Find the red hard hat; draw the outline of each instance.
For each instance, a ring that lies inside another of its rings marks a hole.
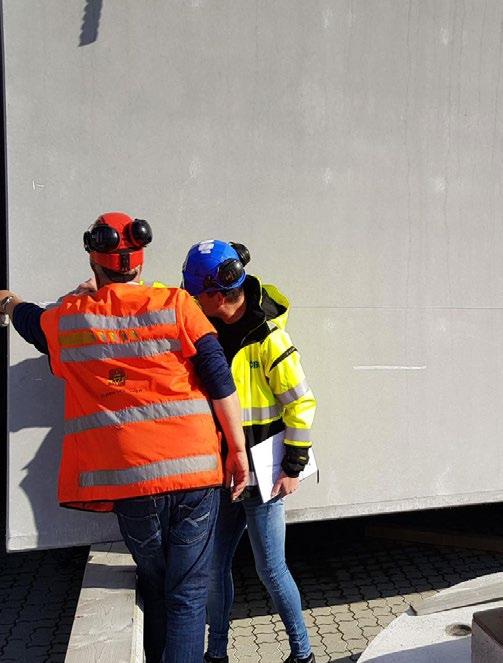
[[[92,261],[115,272],[129,272],[143,263],[143,247],[152,241],[152,231],[147,221],[132,218],[127,214],[120,212],[110,212],[101,215],[89,230],[84,233],[84,247],[90,254]]]

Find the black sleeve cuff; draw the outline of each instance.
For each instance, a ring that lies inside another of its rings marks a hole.
[[[17,332],[21,335],[24,340],[36,347],[38,351],[44,354],[49,354],[48,349],[47,341],[41,327],[41,316],[45,309],[33,303],[21,302],[14,309],[12,319],[12,323]]]
[[[309,448],[303,447],[293,447],[289,445],[284,445],[285,449],[285,454],[281,464],[283,470],[288,477],[293,478],[297,478],[309,461]]]

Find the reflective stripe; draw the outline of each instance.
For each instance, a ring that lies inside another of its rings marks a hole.
[[[89,328],[106,329],[114,330],[165,324],[172,324],[176,323],[176,311],[173,309],[163,309],[161,310],[148,312],[137,316],[113,316],[90,314],[91,313],[61,316],[59,320],[59,331],[64,331]]]
[[[76,434],[87,430],[111,426],[118,426],[145,421],[165,419],[172,417],[205,414],[210,414],[211,410],[208,401],[204,399],[191,400],[167,401],[142,406],[126,408],[121,410],[104,410],[91,415],[65,420],[65,434]]]
[[[310,441],[311,437],[311,429],[295,428],[287,427],[285,431],[285,439],[289,440],[298,441]]]
[[[60,360],[63,362],[83,361],[97,359],[103,359],[151,356],[168,352],[178,351],[182,348],[180,341],[167,339],[154,340],[135,342],[102,344],[72,348],[61,349],[60,354]]]
[[[276,398],[284,405],[291,403],[299,398],[305,394],[309,391],[309,386],[306,379],[301,382],[287,391],[280,394],[276,394]]]
[[[101,470],[80,473],[79,481],[80,487],[107,486],[116,486],[127,485],[162,478],[216,470],[218,466],[218,457],[214,455],[202,455],[158,461],[140,466],[125,469],[107,470]]]
[[[262,421],[266,419],[270,419],[279,416],[282,412],[282,408],[278,405],[271,405],[273,406],[262,407],[242,408],[242,420],[245,421],[255,420]]]

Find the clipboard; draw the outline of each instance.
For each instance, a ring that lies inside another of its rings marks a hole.
[[[284,438],[285,436],[284,431],[268,438],[262,442],[253,446],[250,450],[254,466],[255,476],[263,502],[268,502],[271,498],[271,492],[274,485],[282,470],[281,465],[284,455]],[[316,473],[318,469],[312,448],[309,448],[309,459],[308,463],[299,475],[301,481],[310,476]]]

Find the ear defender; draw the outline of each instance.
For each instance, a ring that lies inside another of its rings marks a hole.
[[[142,248],[151,242],[153,237],[151,227],[147,221],[140,219],[135,219],[132,223],[125,227],[124,233],[132,245],[138,248]]]
[[[93,251],[101,253],[107,253],[112,251],[118,247],[120,242],[120,236],[118,231],[109,225],[101,224],[94,226],[89,230],[84,233],[84,246],[86,251],[89,252]]]
[[[232,246],[237,253],[241,262],[244,267],[249,263],[251,258],[250,253],[248,249],[245,245],[239,243],[229,242],[229,245]]]
[[[216,281],[221,288],[232,288],[234,284],[240,280],[244,273],[244,266],[241,260],[231,258],[224,261],[219,267],[217,272]]]

